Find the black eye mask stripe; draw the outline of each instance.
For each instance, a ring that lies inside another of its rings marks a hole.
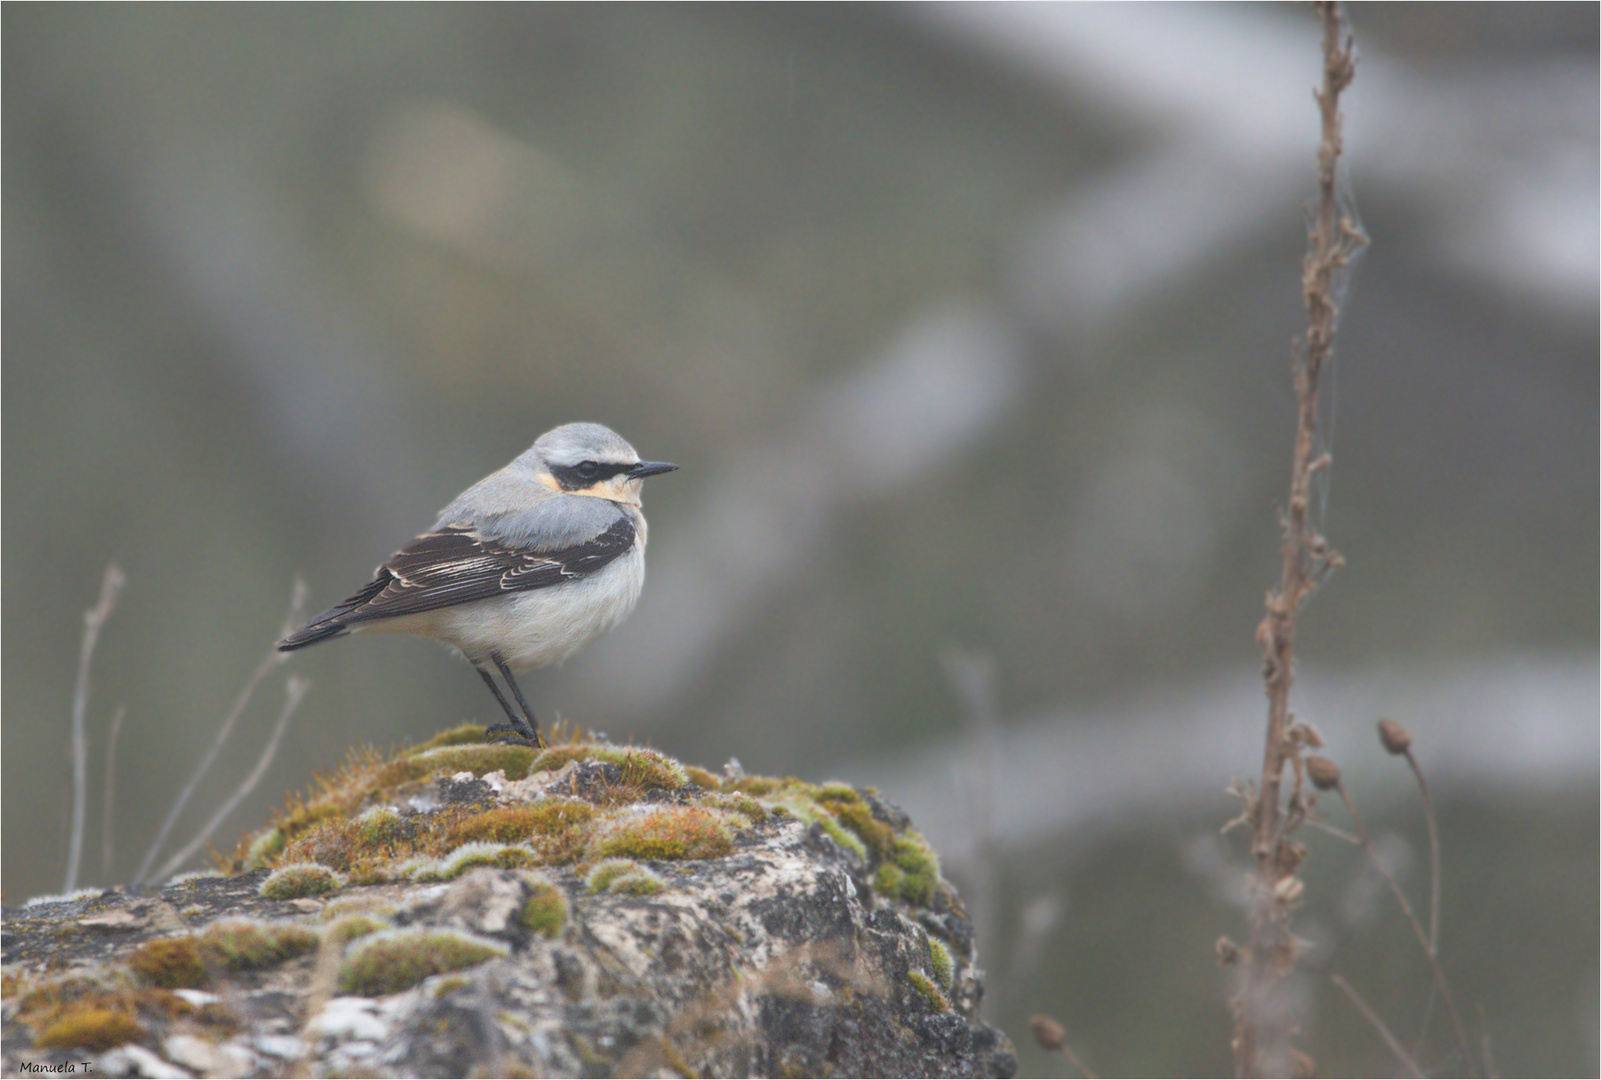
[[[633,467],[632,463],[598,462],[592,472],[581,472],[578,465],[550,466],[550,471],[564,490],[571,491],[583,489],[627,471]]]

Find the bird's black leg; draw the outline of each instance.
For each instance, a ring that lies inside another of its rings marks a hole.
[[[474,663],[475,669],[489,688],[507,716],[509,723],[490,725],[485,732],[486,740],[492,740],[499,736],[507,736],[505,741],[520,745],[539,746],[536,730],[530,730],[525,720],[515,713],[488,671]]]
[[[505,681],[513,693],[526,718],[528,726],[536,743],[542,744],[539,733],[539,725],[537,719],[533,713],[511,671],[502,658],[498,653],[492,653],[491,657]]]

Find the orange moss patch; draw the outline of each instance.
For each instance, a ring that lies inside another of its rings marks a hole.
[[[18,1004],[17,1018],[33,1031],[35,1046],[52,1049],[82,1048],[99,1051],[128,1042],[137,1042],[149,1037],[140,1016],[140,1012],[167,1019],[193,1015],[195,1008],[182,998],[163,989],[144,989],[132,991],[108,991],[88,980],[76,977],[47,982],[24,993]]]
[[[218,861],[225,874],[307,857],[284,854],[301,835],[327,821],[347,821],[375,794],[426,781],[432,777],[470,770],[477,777],[501,769],[510,780],[526,777],[536,752],[527,747],[468,744],[475,727],[469,725],[442,733],[428,742],[387,757],[367,746],[353,750],[339,769],[316,776],[310,796],[291,795],[284,810],[276,814],[273,827],[288,844],[261,844],[261,837],[245,836],[231,857]]]
[[[533,862],[556,866],[577,860],[586,844],[590,825],[600,811],[587,802],[552,797],[527,804],[484,808],[472,806],[449,807],[436,813],[394,817],[391,824],[380,828],[380,819],[371,812],[356,818],[327,820],[311,828],[285,847],[276,860],[281,863],[304,862],[316,863],[348,875],[352,884],[374,884],[398,879],[401,865],[419,858],[442,858],[469,843],[530,844]]]
[[[93,1051],[104,1051],[129,1042],[140,1042],[148,1037],[147,1031],[134,1015],[115,1009],[90,1007],[71,1010],[56,1021],[43,1027],[35,1038],[36,1045],[42,1048],[63,1049],[84,1048]]]
[[[591,858],[609,858],[616,857],[663,860],[706,859],[721,857],[732,850],[733,832],[726,813],[701,807],[688,806],[664,808],[615,820],[592,842],[586,854]]]
[[[199,939],[193,936],[149,941],[139,947],[129,958],[129,968],[145,982],[153,986],[167,989],[200,988],[208,982],[206,962],[200,948]]]
[[[529,804],[499,807],[465,817],[453,823],[447,830],[448,841],[453,846],[472,841],[493,841],[503,843],[514,843],[531,840],[542,841],[566,830],[586,824],[596,816],[597,810],[587,802],[565,799],[544,799]]]
[[[191,989],[205,987],[210,981],[212,973],[230,970],[257,970],[273,966],[316,949],[321,939],[315,931],[292,924],[279,924],[237,919],[215,923],[202,934],[145,942],[129,956],[128,965],[131,971],[150,986],[166,989]]]

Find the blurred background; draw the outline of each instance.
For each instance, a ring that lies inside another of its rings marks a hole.
[[[1079,1053],[1104,1074],[1228,1073],[1229,1022],[1212,942],[1241,935],[1245,838],[1218,830],[1237,811],[1224,786],[1259,769],[1265,710],[1252,634],[1278,567],[1275,510],[1287,490],[1304,203],[1312,195],[1319,32],[1311,9],[1283,6],[8,6],[4,20],[4,891],[8,905],[61,888],[70,804],[69,717],[84,614],[111,560],[129,580],[93,661],[87,884],[127,881],[236,694],[278,633],[296,574],[318,610],[342,598],[462,488],[565,420],[599,420],[683,471],[649,483],[650,581],[632,622],[564,669],[523,679],[536,710],[717,767],[876,784],[929,833],[973,910],[990,979],[986,1013],[1015,1037],[1026,1075],[1060,1072],[1027,1037],[1030,1012],[1057,1016]],[[1596,5],[1352,6],[1361,62],[1345,107],[1352,186],[1374,244],[1357,271],[1328,389],[1335,461],[1323,526],[1347,561],[1302,620],[1297,713],[1320,728],[1407,889],[1426,895],[1427,853],[1416,791],[1372,735],[1381,714],[1408,724],[1440,801],[1446,870],[1442,958],[1466,1010],[1481,1005],[1499,1068],[1509,1075],[1597,1073],[1598,18]],[[359,742],[387,748],[496,711],[472,671],[431,644],[367,637],[298,654],[266,682],[174,837],[181,842],[241,783],[273,727],[289,672],[313,684],[265,780],[216,837],[223,849]],[[1459,1070],[1406,928],[1350,847],[1311,833],[1303,999],[1307,1047],[1327,1074],[1393,1072],[1383,1045],[1327,982],[1341,972],[1441,1071]],[[106,724],[124,704],[108,870],[99,837]]]

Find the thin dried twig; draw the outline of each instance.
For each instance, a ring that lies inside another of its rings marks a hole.
[[[1339,296],[1350,260],[1366,240],[1356,222],[1341,211],[1338,163],[1342,148],[1339,96],[1355,76],[1353,44],[1338,3],[1318,3],[1323,26],[1323,83],[1316,95],[1323,132],[1318,155],[1318,199],[1313,209],[1308,248],[1302,264],[1302,288],[1309,321],[1295,373],[1297,419],[1289,502],[1282,516],[1281,581],[1267,596],[1266,613],[1255,635],[1264,655],[1263,674],[1269,709],[1259,793],[1246,812],[1253,829],[1252,852],[1256,862],[1250,901],[1251,944],[1245,952],[1240,989],[1231,1002],[1236,1021],[1233,1044],[1239,1076],[1286,1075],[1302,1067],[1301,1055],[1290,1044],[1296,1021],[1277,990],[1296,965],[1297,945],[1289,927],[1290,913],[1302,892],[1296,872],[1306,852],[1289,834],[1306,818],[1299,754],[1306,742],[1296,738],[1288,701],[1294,677],[1294,646],[1297,612],[1322,580],[1343,562],[1309,520],[1313,478],[1331,464],[1328,454],[1318,452],[1318,390],[1323,369],[1332,356]],[[1285,766],[1296,767],[1287,808],[1280,810]]]
[[[88,747],[86,726],[89,692],[89,674],[93,653],[101,630],[113,611],[126,579],[119,567],[109,563],[104,573],[99,598],[94,608],[85,613],[85,625],[73,698],[71,739],[73,779],[73,806],[67,865],[64,877],[63,894],[69,894],[76,889],[85,831],[87,804],[87,765]]]
[[[165,880],[203,847],[221,824],[251,792],[271,765],[280,741],[290,719],[303,699],[310,685],[309,680],[299,676],[290,676],[286,683],[286,699],[272,734],[253,770],[245,781],[217,811],[190,843],[168,860],[154,876]]]
[[[1317,818],[1310,818],[1306,821],[1306,825],[1353,845],[1357,845],[1361,842],[1358,837]]]
[[[1418,783],[1425,810],[1427,829],[1429,839],[1431,876],[1429,936],[1430,948],[1437,951],[1440,921],[1441,889],[1440,848],[1434,806],[1422,771],[1409,748],[1405,756]]]
[[[1349,983],[1342,976],[1334,975],[1331,981],[1341,990],[1381,1036],[1410,1076],[1421,1079],[1425,1075],[1416,1062],[1407,1052],[1396,1037]]]
[[[1386,884],[1396,900],[1428,961],[1438,991],[1445,1004],[1452,1026],[1459,1053],[1470,1076],[1475,1074],[1474,1059],[1469,1051],[1467,1038],[1445,976],[1428,935],[1396,881],[1376,854],[1367,829],[1343,783],[1336,783],[1335,788],[1341,796],[1357,829],[1362,847],[1370,863]]]
[[[118,704],[109,727],[107,739],[107,754],[103,795],[102,852],[102,877],[110,882],[114,848],[113,817],[116,750],[126,712],[125,705]]]
[[[1480,1032],[1481,1053],[1484,1072],[1486,1077],[1493,1078],[1497,1076],[1491,1041],[1484,1009],[1481,1003],[1476,1008],[1476,1015]]]
[[[270,649],[241,691],[219,728],[211,746],[176,799],[144,858],[134,879],[135,886],[150,881],[150,869],[159,855],[179,817],[202,780],[209,772],[216,758],[251,699],[255,690],[271,671],[288,659],[290,654],[278,651],[275,647]],[[304,582],[297,579],[293,586],[290,606],[280,638],[291,632],[299,621],[307,591]]]

